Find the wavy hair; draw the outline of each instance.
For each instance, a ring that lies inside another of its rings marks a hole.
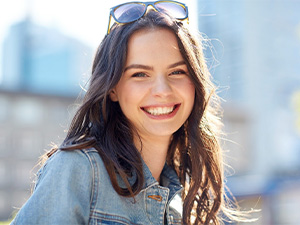
[[[188,68],[191,79],[195,87],[195,99],[192,111],[186,122],[173,135],[168,150],[167,163],[175,169],[184,188],[182,195],[183,203],[183,224],[221,224],[220,211],[230,217],[230,211],[227,207],[224,199],[225,195],[223,177],[223,165],[221,149],[218,139],[220,133],[219,104],[218,97],[205,61],[201,37],[192,34],[183,24],[159,12],[150,11],[137,21],[129,24],[121,25],[115,24],[112,28],[110,34],[105,36],[97,50],[92,67],[92,74],[89,86],[82,103],[72,121],[66,138],[60,148],[62,150],[68,150],[93,147],[98,151],[103,160],[113,186],[118,194],[129,197],[138,194],[142,189],[144,181],[141,156],[133,141],[133,133],[129,122],[122,112],[118,103],[110,100],[109,94],[121,78],[126,61],[128,42],[132,34],[140,30],[161,28],[171,30],[176,37],[182,55]],[[119,173],[127,187],[121,189],[116,178]],[[134,184],[129,184],[128,179],[133,171],[137,176]],[[49,158],[55,150],[48,154]]]

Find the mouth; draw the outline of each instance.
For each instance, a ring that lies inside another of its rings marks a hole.
[[[158,116],[171,114],[175,109],[179,107],[180,104],[176,104],[176,105],[165,107],[142,107],[141,109],[147,113],[154,116]]]

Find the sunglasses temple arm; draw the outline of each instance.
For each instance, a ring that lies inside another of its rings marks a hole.
[[[110,32],[111,26],[110,28],[111,20],[111,16],[112,18],[111,14],[110,12],[108,25],[107,34],[111,33]]]

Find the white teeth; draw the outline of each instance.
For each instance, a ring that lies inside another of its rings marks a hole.
[[[171,107],[162,107],[148,108],[144,108],[144,110],[153,115],[165,115],[170,113],[173,112],[173,111],[175,107],[175,106]]]

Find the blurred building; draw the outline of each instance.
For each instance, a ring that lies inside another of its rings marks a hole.
[[[3,46],[3,81],[0,85],[0,220],[5,220],[9,218],[14,210],[21,206],[30,195],[35,172],[38,168],[39,157],[51,148],[50,143],[60,144],[65,136],[65,131],[74,112],[76,96],[81,92],[80,85],[84,85],[85,74],[89,73],[92,56],[91,49],[73,38],[67,37],[55,29],[37,26],[28,19],[12,26]]]
[[[47,95],[33,94],[28,92],[6,91],[0,90],[0,105],[1,109],[0,114],[0,186],[0,220],[4,220],[8,219],[12,212],[23,204],[29,196],[31,192],[32,184],[35,178],[34,175],[38,168],[39,157],[52,147],[49,145],[53,142],[57,144],[61,143],[65,136],[64,130],[67,129],[68,122],[67,118],[70,118],[72,110],[69,113],[67,108],[72,109],[75,98],[71,97],[53,96]]]
[[[227,183],[234,195],[243,201],[242,205],[248,208],[261,208],[260,219],[256,224],[266,225],[271,224],[299,224],[300,216],[298,212],[300,208],[299,198],[300,194],[300,138],[296,126],[296,119],[299,115],[292,103],[293,96],[300,91],[300,16],[299,12],[300,2],[296,1],[266,0],[260,1],[218,0],[206,1],[198,0],[198,14],[214,15],[209,17],[199,16],[199,30],[207,35],[215,49],[210,48],[206,49],[212,73],[220,90],[220,94],[224,101],[225,128],[228,134],[226,138],[233,141],[225,141],[226,156],[227,162],[234,168],[228,170],[229,175]],[[215,56],[218,62],[214,61]]]
[[[83,75],[89,72],[89,65],[91,65],[91,50],[86,46],[77,40],[64,35],[56,29],[39,26],[34,24],[29,18],[12,26],[7,37],[5,38],[3,48],[3,80],[1,86],[8,90],[20,90],[28,92],[71,96],[77,95],[80,91],[80,84],[82,84]]]

